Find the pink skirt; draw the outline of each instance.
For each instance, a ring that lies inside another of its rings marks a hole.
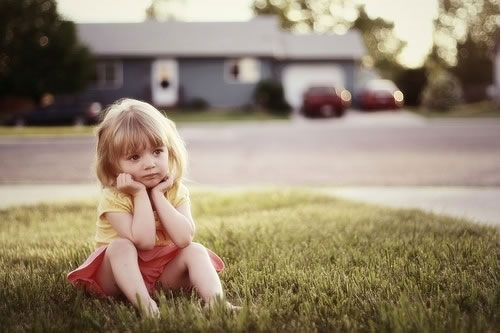
[[[164,270],[166,265],[178,255],[180,251],[179,247],[173,246],[166,246],[156,247],[151,250],[138,250],[138,262],[141,273],[147,288],[150,293],[154,292],[155,285]],[[76,269],[67,274],[67,281],[77,287],[82,287],[103,297],[109,297],[98,283],[96,279],[96,275],[104,257],[107,246],[102,246],[89,255],[85,262]],[[215,269],[218,273],[224,269],[224,263],[221,258],[211,251],[207,249],[210,258]]]

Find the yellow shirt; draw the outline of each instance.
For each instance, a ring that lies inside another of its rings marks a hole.
[[[113,227],[105,217],[105,213],[110,212],[125,212],[132,215],[134,210],[133,201],[131,196],[119,191],[113,187],[105,187],[102,192],[97,211],[96,234],[95,236],[96,248],[109,244],[113,240],[120,237]],[[189,194],[188,189],[181,183],[178,187],[172,188],[166,193],[167,200],[176,208],[185,202],[189,201]],[[156,211],[154,211],[156,230],[156,241],[155,246],[163,246],[172,244],[171,239],[159,221]]]

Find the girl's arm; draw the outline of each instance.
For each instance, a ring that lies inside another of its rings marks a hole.
[[[164,193],[170,182],[164,181],[151,190],[150,197],[151,195],[151,200],[157,212],[160,221],[176,246],[180,248],[184,248],[190,244],[193,238],[195,231],[195,226],[191,215],[191,211],[189,202],[185,202],[176,209],[167,199],[164,194]]]
[[[133,214],[117,212],[109,212],[104,215],[117,232],[120,237],[129,239],[135,244],[138,249],[145,250],[150,250],[154,247],[156,239],[156,233],[155,222],[152,208],[146,187],[142,184],[133,180],[131,176],[127,174],[120,174],[117,179],[117,189],[125,193],[132,195],[134,209]]]

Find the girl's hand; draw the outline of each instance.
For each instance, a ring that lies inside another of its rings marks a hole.
[[[173,185],[174,177],[170,176],[167,176],[164,180],[154,187],[151,191],[154,192],[159,192],[163,194]]]
[[[146,189],[145,185],[141,183],[134,180],[130,174],[124,173],[120,173],[118,176],[116,181],[117,185],[117,189],[125,193],[130,195],[135,196],[141,192],[141,191],[146,190]]]

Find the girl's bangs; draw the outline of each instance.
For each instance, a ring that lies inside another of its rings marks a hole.
[[[166,145],[161,134],[162,132],[158,125],[139,120],[141,119],[127,118],[129,119],[124,119],[124,123],[120,126],[119,126],[115,134],[113,151],[120,156],[125,156],[143,149],[149,146],[152,147],[157,147]]]

